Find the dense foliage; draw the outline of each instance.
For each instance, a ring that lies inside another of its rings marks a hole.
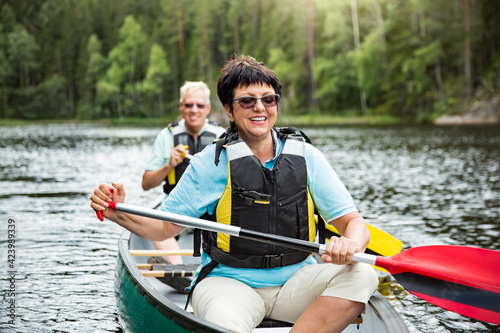
[[[232,53],[250,54],[276,71],[284,86],[280,112],[299,115],[308,114],[375,114],[401,116],[419,119],[449,112],[474,97],[498,93],[500,86],[500,1],[485,0],[248,0],[244,1],[228,0],[35,0],[27,1],[1,0],[0,8],[0,118],[42,119],[63,118],[96,119],[110,117],[159,117],[177,113],[178,91],[185,80],[205,80],[214,92],[219,69]],[[211,97],[215,108],[219,108],[215,94]]]

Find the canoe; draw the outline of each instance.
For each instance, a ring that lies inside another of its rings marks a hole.
[[[178,292],[155,277],[145,277],[137,265],[147,263],[147,256],[134,256],[130,255],[130,250],[154,250],[153,243],[124,230],[119,240],[118,251],[117,268],[115,274],[115,287],[119,316],[119,320],[124,331],[128,333],[141,332],[151,333],[156,332],[233,332],[229,330],[199,318],[194,315],[190,306],[184,311],[187,295]],[[375,292],[369,301],[366,308],[359,318],[346,328],[343,332],[372,333],[410,332],[400,315],[379,292]],[[290,331],[291,324],[273,321],[265,321],[258,328],[254,329],[253,333],[281,333]],[[180,248],[188,249],[192,247],[192,238],[188,235],[179,239]],[[199,258],[186,257],[182,257],[186,264],[199,264]]]

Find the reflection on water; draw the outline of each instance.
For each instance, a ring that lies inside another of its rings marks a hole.
[[[2,269],[1,278],[6,274],[6,221],[10,218],[16,221],[17,272],[16,291],[17,313],[16,326],[7,325],[4,305],[0,309],[0,331],[25,332],[87,332],[89,328],[101,332],[120,332],[113,289],[113,278],[120,228],[108,222],[99,222],[90,209],[88,197],[97,183],[115,180],[125,183],[128,202],[147,206],[160,195],[161,189],[145,192],[141,188],[142,173],[154,139],[160,128],[115,128],[84,125],[48,125],[0,129],[0,216],[2,229],[0,239]],[[497,127],[343,127],[304,129],[314,143],[326,156],[350,191],[361,212],[371,224],[401,239],[405,248],[434,244],[467,245],[499,250],[500,246],[500,131]],[[496,326],[469,319],[431,305],[406,292],[394,280],[384,279],[380,285],[380,290],[403,317],[413,332],[483,332],[500,331]],[[2,285],[2,300],[5,295]]]

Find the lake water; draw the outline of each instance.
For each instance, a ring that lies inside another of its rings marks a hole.
[[[52,124],[48,125],[0,128],[0,298],[0,332],[122,332],[117,316],[113,282],[120,228],[109,221],[99,222],[89,205],[89,197],[95,186],[102,182],[120,181],[126,185],[127,202],[149,207],[161,194],[161,188],[144,193],[140,185],[144,166],[155,137],[161,128],[123,128],[89,125]],[[500,127],[386,127],[336,126],[327,128],[303,128],[314,144],[324,153],[352,195],[360,211],[369,223],[395,236],[404,242],[404,248],[440,244],[475,246],[490,249],[500,250]],[[402,290],[395,281],[380,289],[402,316],[412,332],[500,332],[499,327],[467,318],[431,305]],[[15,260],[9,261],[9,244],[14,244]]]

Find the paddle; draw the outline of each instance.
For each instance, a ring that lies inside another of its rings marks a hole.
[[[370,241],[367,247],[367,252],[373,254],[377,255],[390,256],[401,252],[403,244],[402,242],[393,236],[369,224],[366,226],[368,226],[371,236]],[[326,223],[326,231],[327,241],[332,235],[336,236],[340,236],[336,228]],[[96,211],[96,215],[102,222],[104,219],[102,211]],[[165,198],[163,194],[159,201],[154,208],[158,208],[162,203]],[[188,154],[184,157],[191,159],[192,155]],[[114,191],[113,187],[108,189],[112,192]],[[378,268],[382,271],[384,269]],[[314,218],[317,218],[316,214]]]
[[[376,256],[364,253],[356,253],[353,257],[353,261],[366,263],[384,268],[389,271],[400,284],[413,294],[431,303],[448,310],[476,319],[496,324],[500,324],[500,257],[500,251],[461,246],[438,245],[411,248],[390,257]],[[304,251],[321,254],[325,253],[325,245],[276,235],[247,230],[238,227],[141,207],[120,203],[110,203],[109,207],[119,211],[175,223],[183,226],[192,227],[282,246]]]
[[[403,244],[402,242],[393,236],[369,224],[368,223],[369,232],[370,230],[371,237],[370,241],[367,247],[367,252],[373,254],[377,255],[390,256],[401,252]],[[332,235],[340,236],[337,230],[331,225],[327,224],[326,228],[327,230],[327,236],[328,240]],[[96,211],[96,215],[102,222],[104,219],[102,211]],[[161,201],[153,208],[157,208],[161,205],[162,201]]]

